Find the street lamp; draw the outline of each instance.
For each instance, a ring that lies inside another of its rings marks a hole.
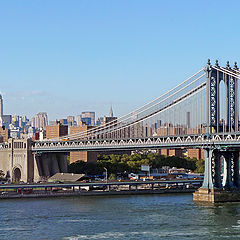
[[[106,171],[106,177],[105,175],[106,179],[106,184],[107,182],[108,177],[107,173],[108,175],[107,168],[104,167],[105,173]]]

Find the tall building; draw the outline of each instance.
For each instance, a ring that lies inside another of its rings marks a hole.
[[[109,116],[104,116],[103,119],[102,124],[105,125],[110,122],[115,121],[113,120],[118,120],[116,119],[118,118],[113,116],[113,111],[112,106],[111,106],[109,114]]]
[[[80,126],[81,122],[81,115],[77,115],[76,118],[76,122],[77,126]]]
[[[112,106],[111,106],[109,114],[109,117],[113,117],[113,111]]]
[[[10,123],[11,125],[12,116],[10,115],[3,115],[2,118],[3,125],[7,128],[9,128]]]
[[[3,102],[2,95],[0,95],[0,117],[3,117]]]
[[[10,115],[4,115],[3,112],[3,99],[1,94],[0,96],[0,126],[5,126],[3,127],[9,128],[10,123],[11,125],[11,120],[12,116]]]
[[[85,119],[90,118],[91,120],[91,126],[94,126],[95,124],[95,112],[82,112],[81,116],[82,120],[84,117]]]
[[[92,119],[88,117],[84,118],[81,118],[81,120],[82,124],[90,126],[92,126]],[[81,127],[81,122],[80,125]]]
[[[41,128],[45,129],[48,124],[48,117],[46,112],[39,112],[39,113],[35,115],[32,119],[32,127],[36,127],[34,128],[39,129]]]
[[[67,123],[69,126],[73,126],[74,124],[74,120],[75,120],[74,116],[68,116],[67,119]]]
[[[103,124],[103,117],[99,117],[96,121],[96,125],[99,126]]]

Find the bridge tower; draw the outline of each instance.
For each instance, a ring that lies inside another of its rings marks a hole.
[[[232,69],[228,61],[225,68],[220,67],[217,60],[215,66],[211,66],[210,59],[205,69],[207,81],[206,91],[207,101],[206,100],[207,112],[207,141],[211,139],[213,135],[220,134],[224,131],[230,134],[238,131],[238,78],[235,77],[238,70],[236,62]],[[213,143],[204,147],[205,163],[205,169],[203,185],[198,191],[194,193],[194,201],[216,202],[235,201],[240,201],[240,189],[239,166],[239,149],[230,149],[225,146],[218,148],[216,148]],[[226,99],[225,97],[226,111],[226,121],[224,129],[222,123],[220,123],[220,102],[219,85],[222,80],[225,85]]]
[[[205,69],[207,80],[207,121],[208,133],[218,133],[223,131],[220,124],[220,95],[219,86],[221,81],[223,81],[225,85],[226,95],[225,101],[226,111],[226,121],[225,126],[226,124],[225,131],[228,132],[233,132],[238,131],[238,78],[234,77],[236,73],[235,70],[238,70],[236,62],[232,70],[230,66],[229,61],[224,69],[228,74],[224,73],[221,69],[219,65],[217,59],[215,66],[211,66],[210,60],[208,60],[208,63]],[[230,74],[233,73],[233,75]]]

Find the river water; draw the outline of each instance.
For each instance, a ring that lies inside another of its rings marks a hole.
[[[0,240],[9,239],[35,239],[47,240],[58,239],[68,240],[89,239],[130,239],[134,240],[141,239],[205,239],[240,239],[240,203],[229,203],[213,205],[201,205],[193,203],[191,194],[160,195],[119,196],[102,196],[62,198],[50,199],[37,199],[1,200],[0,205]]]

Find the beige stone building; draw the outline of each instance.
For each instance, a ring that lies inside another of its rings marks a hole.
[[[31,148],[33,142],[29,139],[9,139],[7,142],[0,144],[0,170],[14,182],[24,181],[25,182],[36,182],[40,180],[46,179],[56,173],[62,173],[67,172],[67,153],[41,153],[37,154],[33,152]]]
[[[31,140],[23,139],[19,140],[15,139],[9,139],[8,141],[0,146],[0,168],[5,174],[9,176],[12,181],[17,182],[21,181],[28,182],[32,182],[36,177],[36,180],[39,176],[37,168],[38,167],[34,165],[34,155],[32,154],[31,147]]]

